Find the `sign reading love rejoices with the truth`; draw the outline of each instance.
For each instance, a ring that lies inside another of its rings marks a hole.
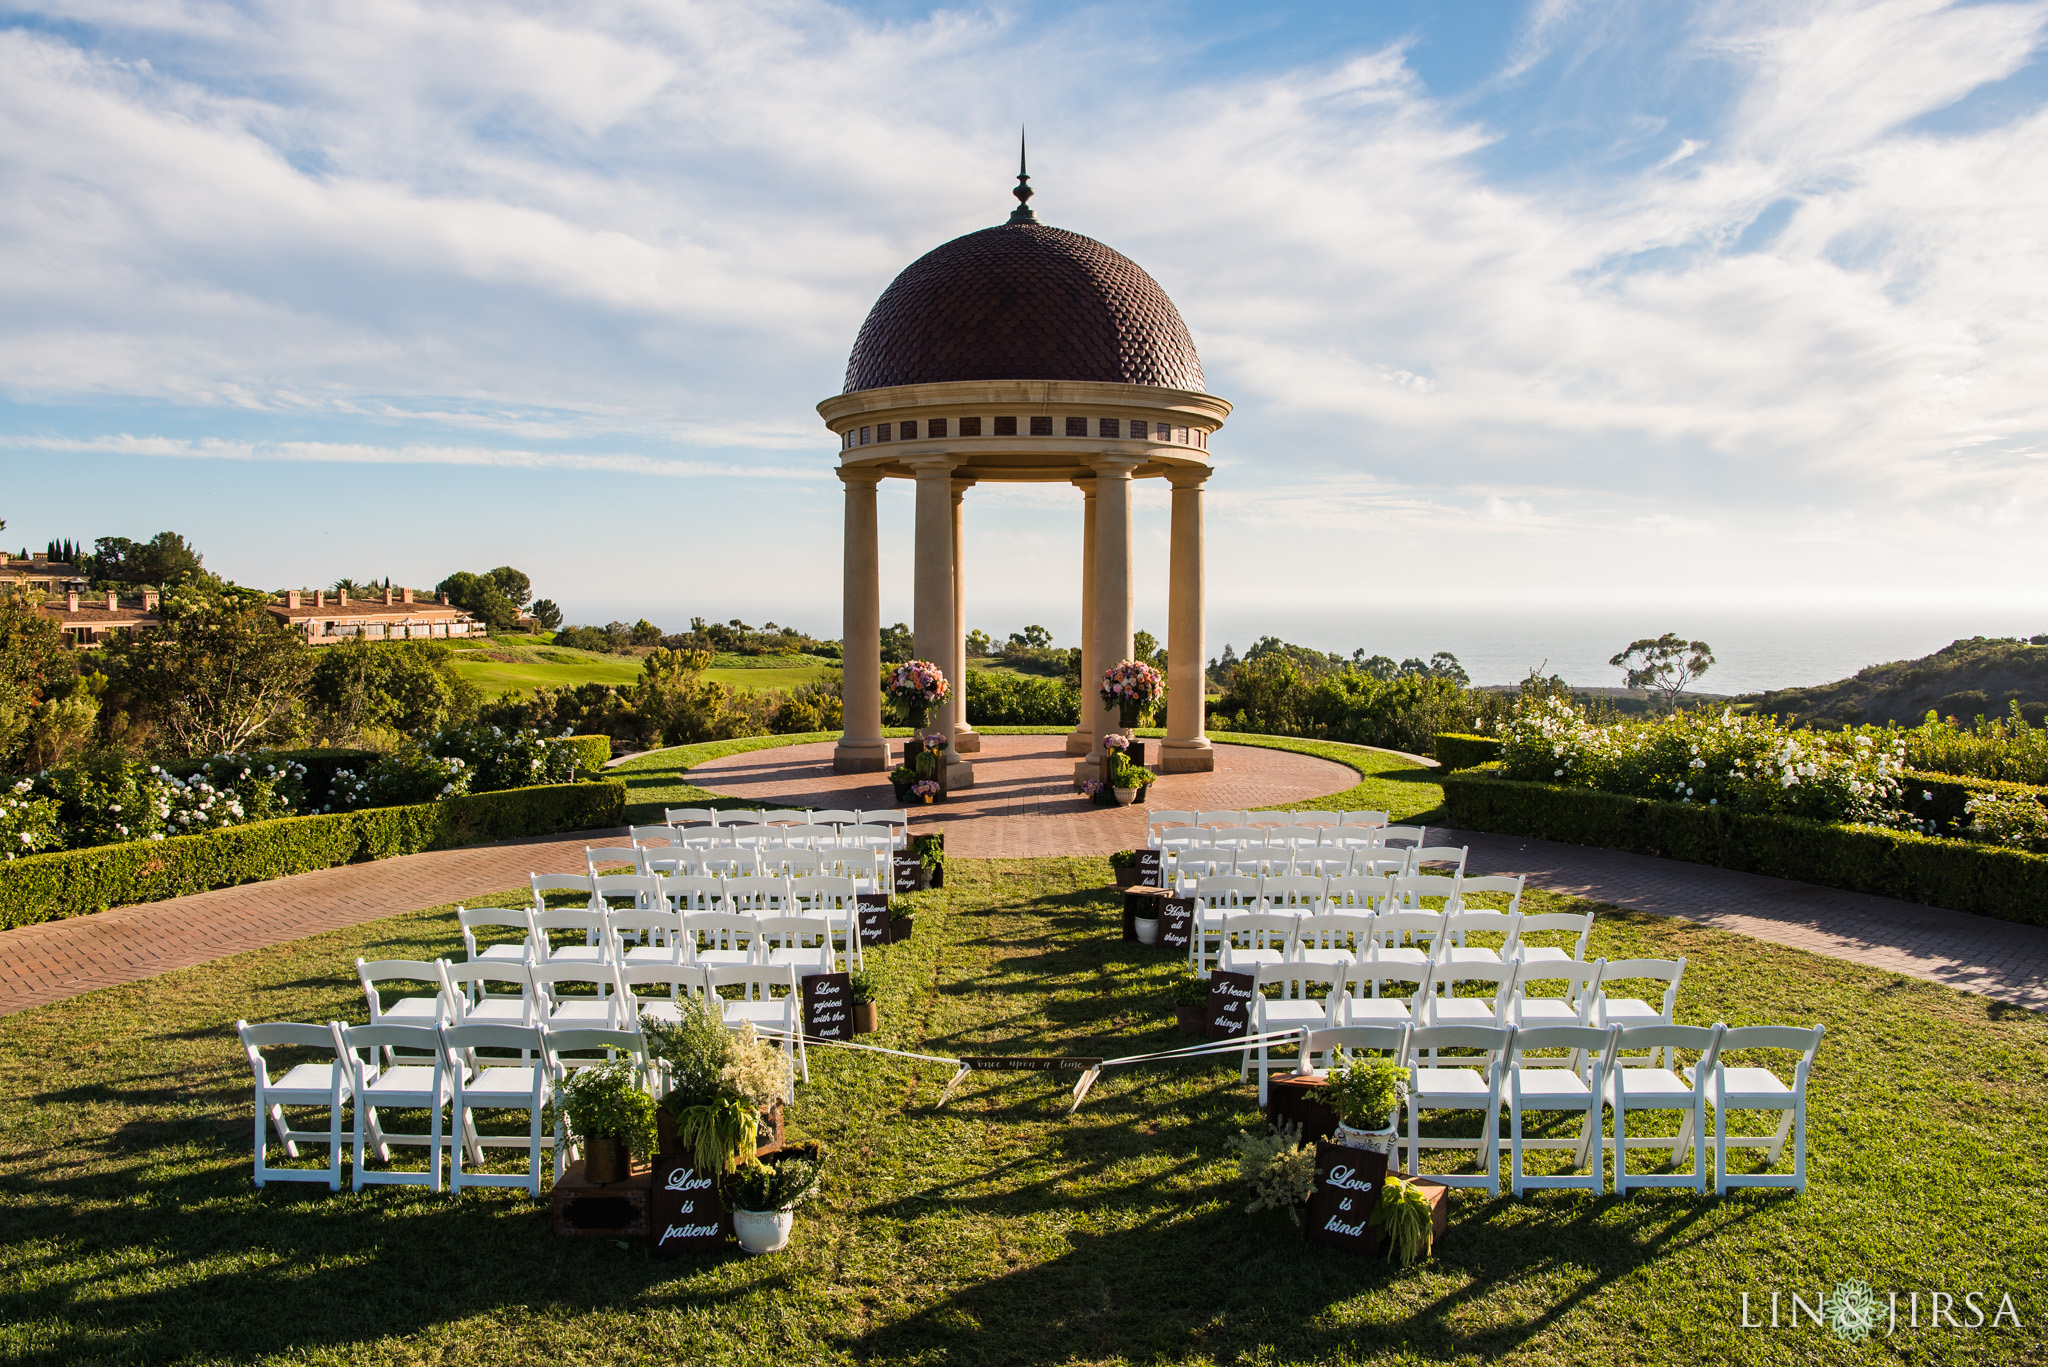
[[[839,1041],[850,1040],[853,1034],[850,1013],[851,999],[850,976],[845,973],[810,974],[801,979],[803,1022],[802,1027],[804,1034],[814,1039]]]

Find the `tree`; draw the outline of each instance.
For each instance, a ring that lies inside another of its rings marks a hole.
[[[463,609],[487,624],[493,633],[509,631],[516,626],[519,614],[518,606],[507,596],[494,578],[460,570],[440,582],[435,589],[436,594],[446,594],[450,603]]]
[[[1610,665],[1624,669],[1627,687],[1644,689],[1660,695],[1667,711],[1675,711],[1679,695],[1687,684],[1702,676],[1715,661],[1710,647],[1705,641],[1687,641],[1668,631],[1662,637],[1638,639],[1610,660]]]
[[[1449,652],[1440,651],[1432,655],[1426,672],[1432,677],[1446,679],[1462,687],[1470,683],[1469,675],[1454,655]]]
[[[424,641],[372,643],[359,638],[321,649],[311,672],[308,694],[319,710],[320,729],[338,739],[355,740],[372,728],[392,730],[415,740],[472,718],[482,700],[479,689],[455,669],[451,647]]]
[[[103,537],[96,540],[94,554],[89,558],[91,575],[97,581],[119,584],[146,584],[171,587],[193,582],[202,575],[203,558],[177,533],[164,530],[146,542],[139,543],[124,537]]]
[[[515,607],[523,607],[531,598],[531,581],[526,574],[510,566],[500,566],[490,571],[486,576]]]
[[[1140,630],[1133,633],[1132,659],[1138,662],[1149,664],[1163,673],[1167,668],[1167,654],[1150,632]]]
[[[239,594],[200,601],[155,629],[133,637],[116,637],[104,651],[117,685],[133,710],[156,732],[165,748],[178,755],[197,756],[235,752],[260,742],[289,740],[296,731],[304,694],[314,667],[313,652],[303,636]]]
[[[636,646],[658,646],[662,640],[663,634],[660,628],[647,619],[642,618],[635,623],[630,632],[630,642]]]
[[[1398,676],[1401,672],[1398,664],[1388,656],[1376,654],[1368,656],[1362,647],[1353,652],[1352,660],[1354,669],[1380,681],[1388,681]]]
[[[1022,633],[1012,633],[1009,638],[1011,642],[1028,649],[1040,649],[1049,648],[1053,642],[1052,634],[1041,625],[1034,624],[1026,627]]]
[[[980,629],[974,629],[967,633],[965,639],[965,651],[970,658],[984,658],[996,654],[993,641],[986,632]]]
[[[0,587],[0,774],[13,770],[11,756],[31,730],[39,712],[39,705],[75,675],[75,654],[66,646],[62,629],[55,620],[39,610],[41,594]]]
[[[898,663],[907,661],[913,658],[915,648],[913,635],[908,625],[900,622],[890,627],[884,628],[880,633],[881,660],[886,663]]]
[[[538,599],[531,605],[531,613],[543,629],[552,631],[560,627],[563,621],[563,614],[558,605],[551,599]]]

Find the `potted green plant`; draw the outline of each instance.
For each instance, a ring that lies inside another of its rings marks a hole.
[[[636,1077],[636,1066],[630,1060],[618,1059],[572,1072],[556,1091],[556,1104],[562,1109],[567,1129],[580,1139],[587,1180],[602,1186],[622,1180],[630,1174],[630,1156],[645,1157],[653,1151],[657,1137],[655,1104]]]
[[[734,1234],[743,1251],[753,1255],[776,1252],[788,1246],[796,1207],[819,1191],[823,1172],[822,1154],[815,1157],[799,1152],[786,1152],[764,1162],[757,1158],[735,1169],[723,1184],[726,1204],[733,1212]]]
[[[944,836],[943,829],[910,836],[909,847],[918,855],[924,871],[926,888],[941,890],[944,886],[945,869]]]
[[[874,1033],[879,1027],[878,1008],[876,996],[878,986],[874,973],[864,968],[849,973],[849,985],[852,1004],[852,1028],[854,1034]]]
[[[1380,1232],[1391,1259],[1398,1254],[1402,1266],[1410,1265],[1420,1256],[1428,1256],[1433,1249],[1434,1210],[1415,1182],[1389,1171],[1385,1178],[1369,1217],[1369,1224]]]
[[[1160,917],[1161,899],[1153,896],[1137,898],[1137,905],[1131,908],[1133,925],[1138,942],[1143,946],[1156,947],[1159,943],[1161,927]]]
[[[665,1088],[655,1120],[661,1152],[691,1152],[700,1166],[710,1171],[728,1167],[757,1148],[762,1129],[779,1138],[791,1071],[786,1056],[756,1037],[750,1025],[728,1031],[717,1008],[701,998],[679,999],[674,1023],[643,1017],[641,1027],[650,1055],[660,1069]]]
[[[1204,1032],[1210,985],[1205,976],[1191,975],[1177,982],[1174,992],[1174,1000],[1177,1028],[1181,1033],[1199,1035]]]
[[[1141,662],[1125,660],[1111,666],[1102,674],[1099,692],[1102,702],[1117,709],[1121,727],[1127,732],[1138,723],[1142,714],[1156,703],[1163,693],[1166,681],[1156,668]]]
[[[1346,1056],[1340,1045],[1333,1058],[1323,1095],[1338,1119],[1334,1142],[1383,1154],[1391,1153],[1397,1142],[1400,1109],[1408,1097],[1408,1072],[1391,1058]]]
[[[892,942],[901,942],[911,938],[915,927],[914,903],[909,896],[892,900],[889,908],[890,922],[890,938]]]
[[[1156,779],[1156,775],[1151,771],[1134,764],[1122,753],[1113,751],[1106,757],[1109,771],[1108,782],[1115,795],[1118,805],[1130,805],[1144,800],[1145,792]]]
[[[1110,860],[1116,885],[1121,889],[1139,885],[1143,877],[1139,867],[1138,851],[1131,849],[1112,852]]]
[[[890,772],[890,780],[896,801],[907,806],[915,796],[913,789],[920,780],[915,769],[907,765],[899,765]]]

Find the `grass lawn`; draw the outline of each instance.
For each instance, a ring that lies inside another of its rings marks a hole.
[[[1682,1020],[1829,1024],[1814,1076],[1809,1194],[1540,1194],[1524,1203],[1461,1191],[1437,1258],[1412,1270],[1306,1247],[1283,1214],[1248,1215],[1224,1141],[1257,1121],[1251,1089],[1220,1063],[1111,1070],[1072,1120],[1061,1081],[1041,1075],[977,1077],[935,1112],[946,1069],[817,1049],[791,1127],[832,1147],[828,1191],[801,1211],[788,1253],[651,1262],[640,1248],[553,1238],[545,1208],[512,1191],[443,1196],[387,1187],[356,1195],[249,1184],[249,1077],[229,1028],[232,1020],[361,1018],[352,959],[457,953],[453,916],[443,907],[280,946],[0,1019],[0,1356],[10,1363],[974,1362],[2015,1363],[2047,1356],[2040,1134],[2048,1116],[2048,1044],[2040,1017],[1951,990],[1689,924],[1608,910],[1596,926],[1594,953],[1687,957]],[[1106,860],[955,861],[946,891],[919,895],[917,939],[877,951],[885,1044],[939,1053],[1123,1053],[1175,1045],[1168,994],[1177,964],[1119,940]],[[1821,1330],[1740,1328],[1741,1293],[1767,1316],[1771,1293],[1816,1296],[1851,1276],[1884,1291],[2012,1292],[2023,1328],[1925,1329],[1849,1345]]]
[[[573,686],[593,682],[620,686],[634,682],[643,672],[642,655],[610,654],[571,649],[524,636],[481,642],[455,653],[452,664],[491,698],[515,689]],[[808,656],[753,657],[720,654],[704,677],[741,689],[786,691],[830,677],[832,666]]]

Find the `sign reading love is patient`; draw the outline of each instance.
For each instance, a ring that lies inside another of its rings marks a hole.
[[[686,1252],[714,1251],[723,1247],[725,1214],[715,1173],[697,1167],[693,1158],[679,1155],[660,1155],[653,1165],[649,1231],[657,1257]]]

